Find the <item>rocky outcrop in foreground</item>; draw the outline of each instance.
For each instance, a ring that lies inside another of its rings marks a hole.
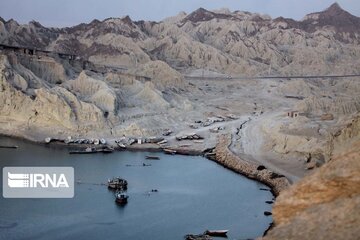
[[[237,156],[228,148],[231,143],[231,135],[220,135],[218,143],[215,149],[216,157],[215,161],[228,168],[236,172],[244,175],[252,179],[254,179],[264,183],[270,187],[275,196],[277,196],[285,189],[290,185],[288,180],[283,176],[271,171],[267,169],[263,166],[259,165],[246,161],[242,159]]]
[[[282,192],[275,203],[273,210],[273,215],[276,227],[268,233],[264,240],[280,239],[352,239],[358,239],[360,235],[360,173],[360,142],[357,142],[349,152],[333,159],[311,175],[305,178],[290,188]]]

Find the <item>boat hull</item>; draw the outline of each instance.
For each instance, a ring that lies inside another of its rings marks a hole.
[[[128,201],[126,197],[125,199],[115,199],[115,202],[119,204],[127,204]]]
[[[209,236],[220,237],[226,237],[227,235],[228,230],[208,230],[203,233]]]

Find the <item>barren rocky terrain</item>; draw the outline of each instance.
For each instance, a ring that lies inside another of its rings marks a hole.
[[[360,141],[353,145],[351,150],[336,157],[330,162],[313,174],[305,178],[291,188],[283,192],[277,200],[273,210],[276,227],[263,239],[355,239],[359,238],[360,234],[359,226],[360,222],[359,216],[360,210],[359,204],[360,200],[359,186],[360,182],[359,174],[360,168],[359,155]]]
[[[282,18],[272,19],[266,15],[239,11],[231,12],[227,10],[211,11],[201,8],[189,14],[183,13],[160,22],[132,21],[129,17],[98,20],[68,28],[47,28],[36,22],[22,25],[11,19],[7,21],[0,18],[0,133],[42,142],[47,137],[61,139],[104,138],[115,147],[120,138],[163,137],[167,140],[157,147],[175,149],[204,151],[215,147],[220,134],[231,135],[229,150],[243,160],[263,166],[286,177],[293,183],[312,173],[310,179],[322,173],[313,170],[324,165],[350,165],[351,157],[345,157],[344,162],[333,160],[334,156],[350,150],[353,143],[359,140],[360,122],[360,27],[360,18],[352,15],[336,4],[321,12],[308,14],[300,21]],[[281,203],[275,207],[275,223],[290,227],[292,223],[283,225]],[[278,240],[287,228],[281,227],[268,236]],[[296,196],[294,188],[283,194]],[[202,139],[184,139],[195,134]],[[359,197],[347,199],[353,204]],[[319,209],[333,207],[320,205]],[[305,76],[323,76],[309,78]],[[279,199],[286,199],[281,194]]]

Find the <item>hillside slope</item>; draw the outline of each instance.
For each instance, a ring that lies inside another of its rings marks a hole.
[[[119,18],[109,18],[102,21],[95,20],[88,24],[84,23],[70,28],[47,28],[36,22],[22,25],[13,20],[5,21],[0,21],[0,44],[24,46],[74,54],[84,57],[96,63],[114,66],[135,67],[139,64],[143,64],[152,60],[161,60],[180,70],[205,68],[217,72],[246,76],[260,75],[323,74],[346,74],[359,73],[360,60],[360,32],[359,28],[360,18],[352,15],[344,10],[338,4],[334,4],[322,12],[308,14],[302,21],[280,18],[272,19],[267,15],[238,11],[211,11],[201,8],[189,14],[182,13],[175,17],[166,19],[160,22],[138,21],[132,21],[129,17]]]

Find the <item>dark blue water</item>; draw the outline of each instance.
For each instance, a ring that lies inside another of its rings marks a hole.
[[[155,161],[145,160],[146,152],[118,152],[111,154],[81,155],[69,155],[67,150],[59,147],[47,147],[8,138],[0,138],[0,144],[17,144],[20,149],[0,149],[0,167],[11,166],[72,166],[75,170],[75,178],[83,183],[75,185],[75,197],[71,199],[8,199],[0,198],[0,239],[118,239],[167,239],[181,239],[188,233],[201,233],[207,229],[229,229],[229,239],[246,239],[261,236],[273,219],[263,216],[263,211],[271,211],[271,206],[264,202],[273,198],[270,192],[258,190],[266,186],[236,174],[202,157],[172,156],[159,153],[150,154],[160,156],[161,160]],[[98,183],[104,183],[111,176],[120,176],[128,180],[129,187],[127,192],[130,197],[127,206],[121,207],[114,202],[114,193]],[[159,189],[158,193],[148,193],[152,189]],[[142,167],[143,163],[151,164],[151,167]]]

